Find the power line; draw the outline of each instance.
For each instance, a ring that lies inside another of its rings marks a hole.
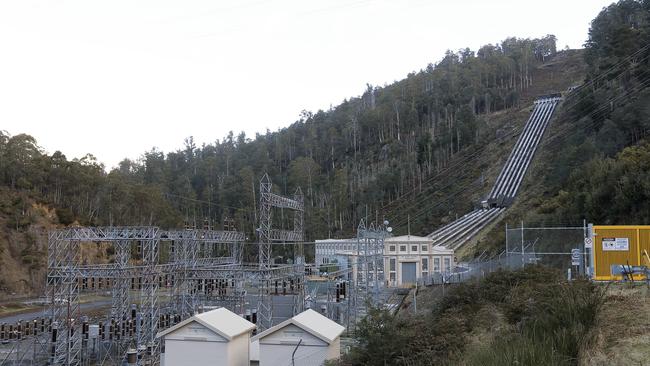
[[[626,57],[600,74],[596,77],[591,79],[572,91],[565,99],[565,109],[570,108],[576,105],[581,101],[586,100],[585,96],[580,94],[579,91],[594,84],[599,80],[610,74],[613,71],[623,66],[626,62],[630,61],[640,53],[645,50],[650,48],[650,43],[632,54]],[[447,167],[435,175],[425,180],[425,184],[434,179],[441,174],[462,163],[468,159],[464,157],[464,160],[453,164]],[[578,98],[574,103],[567,106],[566,101],[574,99],[577,95]],[[396,200],[382,207],[382,210],[384,210],[398,200]],[[415,188],[401,196],[403,197],[409,195],[415,191]],[[504,138],[510,137],[518,131],[514,130],[513,132],[503,137]],[[483,148],[473,154],[469,158],[475,156],[483,150]],[[640,62],[650,57],[650,55],[648,55],[636,62]],[[622,77],[623,73],[620,73],[616,78],[611,81],[616,80]]]
[[[650,83],[650,77],[648,77],[635,88],[630,90],[623,94],[612,98],[607,103],[603,104],[597,109],[593,111],[585,117],[592,117],[604,115],[610,107],[610,104],[626,98],[645,89]],[[574,129],[567,132],[560,132],[546,139],[546,140],[539,144],[539,147],[548,146],[563,141],[568,137],[583,131]],[[450,200],[448,198],[447,200],[433,206],[422,207],[415,215],[411,215],[411,219],[416,219],[427,213],[425,210],[437,207]],[[583,127],[585,128],[592,127],[599,121],[593,120],[592,122]],[[454,196],[460,194],[465,188],[470,186],[472,184],[469,184],[462,187],[459,191],[454,194]]]
[[[205,204],[212,206],[215,206],[239,211],[250,212],[250,209],[246,209],[239,207],[235,207],[221,204],[210,201],[203,200],[194,198],[191,198],[175,194],[169,193],[165,193],[165,195],[169,197],[173,197],[188,201]]]
[[[609,73],[615,69],[619,68],[628,60],[640,53],[644,49],[650,47],[650,44],[642,49],[627,57],[623,60],[617,64],[613,66],[604,73]],[[451,167],[455,167],[463,163],[482,152],[486,147],[484,147],[479,149],[473,154],[467,157],[463,158],[460,162],[456,162],[443,171],[444,172],[448,171]],[[579,99],[575,99],[571,105],[564,107],[570,109],[588,97],[574,91],[569,95],[572,96],[577,95]],[[392,208],[392,210],[400,209],[405,207],[409,208],[414,206],[414,204],[401,203],[396,207]],[[600,78],[604,77],[602,73],[599,77],[593,79],[584,85],[590,85]],[[426,190],[424,191],[420,191],[413,199],[419,198]],[[624,72],[621,72],[614,80],[621,78]],[[650,56],[649,55],[636,62],[641,62]],[[435,176],[427,180],[427,182],[440,175],[440,173]],[[548,142],[545,142],[540,145],[544,145]],[[385,205],[382,209],[386,209]],[[631,67],[627,66],[628,70]],[[431,193],[437,193],[435,191]],[[419,199],[418,202],[422,202]],[[440,190],[436,191],[439,192]]]

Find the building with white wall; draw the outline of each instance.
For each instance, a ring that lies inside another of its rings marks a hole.
[[[184,366],[188,365],[197,366],[214,366],[218,365],[229,366],[250,366],[250,338],[255,325],[223,307],[218,309],[195,315],[159,333],[157,337],[162,338],[163,346],[163,352],[161,356],[161,366]]]
[[[357,245],[357,238],[351,239],[333,239],[315,240],[315,263],[317,267],[319,267],[324,264],[328,264],[332,263],[335,255],[344,252],[351,252],[356,251]]]
[[[345,328],[317,312],[309,309],[251,338],[252,345],[251,347],[252,361],[255,362],[255,356],[259,357],[259,366],[293,365],[291,360],[297,366],[304,366],[321,365],[327,360],[340,358],[340,337]]]
[[[454,256],[454,251],[445,247],[439,246],[434,246],[432,239],[411,235],[402,236],[387,238],[384,242],[384,272],[389,286],[407,286],[415,283],[418,279],[427,277],[435,273],[440,273],[451,272],[455,265]]]
[[[379,275],[384,278],[387,286],[408,286],[415,283],[418,279],[427,277],[436,273],[450,273],[455,266],[454,250],[441,246],[434,245],[434,241],[430,238],[411,235],[405,235],[396,237],[385,238],[383,254],[384,262],[383,273]],[[357,247],[357,239],[328,239],[326,240],[316,240],[316,261],[317,265],[336,263],[339,269],[351,268],[349,280],[355,280],[360,273],[357,264],[363,262],[359,258],[363,256],[363,246]],[[371,276],[374,269],[369,268]]]

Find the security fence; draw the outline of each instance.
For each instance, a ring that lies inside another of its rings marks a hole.
[[[505,226],[505,249],[496,255],[489,256],[485,252],[469,262],[460,262],[454,271],[442,273],[434,273],[418,280],[418,285],[437,285],[463,282],[471,279],[482,278],[486,275],[499,269],[508,270],[518,269],[531,264],[539,264],[564,271],[572,277],[585,274],[588,269],[589,261],[584,247],[584,243],[587,232],[587,226],[559,227],[528,227],[521,223],[520,227]]]

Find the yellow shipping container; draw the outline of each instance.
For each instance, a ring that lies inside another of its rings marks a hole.
[[[638,266],[643,265],[648,266],[650,265],[644,257],[643,252],[645,249],[650,254],[650,226],[602,226],[594,225],[592,230],[594,279],[605,281],[622,279],[620,275],[612,275],[611,265],[625,265]],[[643,280],[644,276],[635,276],[634,280]]]

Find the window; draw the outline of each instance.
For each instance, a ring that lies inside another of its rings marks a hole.
[[[424,244],[421,247],[421,251],[425,252],[428,251],[428,245]]]
[[[418,246],[416,245],[412,245],[411,248],[411,252],[417,252],[418,250]]]
[[[396,246],[394,245],[390,245],[389,247],[389,251],[391,252],[395,252]]]
[[[392,258],[391,257],[389,267],[389,271],[393,272],[394,271],[396,270],[396,259]]]
[[[400,252],[406,252],[406,245],[400,245]]]
[[[434,258],[434,265],[433,270],[436,272],[440,272],[440,258]]]
[[[396,279],[396,274],[395,272],[391,272],[390,275],[390,281],[394,282]]]
[[[444,258],[444,263],[445,271],[449,271],[451,270],[450,266],[451,268],[450,262],[450,258]]]

